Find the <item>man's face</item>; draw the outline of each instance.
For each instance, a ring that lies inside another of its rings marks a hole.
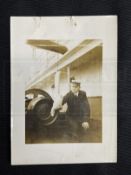
[[[80,88],[81,87],[77,84],[73,83],[71,83],[71,90],[74,94],[75,93],[79,92]]]

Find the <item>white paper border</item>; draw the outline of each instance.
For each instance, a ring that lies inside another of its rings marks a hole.
[[[103,57],[102,74],[103,78],[102,85],[102,117],[102,143],[91,143],[55,144],[25,144],[25,109],[24,96],[25,90],[24,83],[20,80],[15,80],[14,77],[13,66],[11,63],[11,122],[12,120],[11,129],[11,165],[38,164],[49,164],[84,163],[89,163],[112,162],[117,162],[117,16],[90,16],[78,17],[85,22],[85,29],[81,34],[81,29],[78,33],[78,38],[89,39],[101,39],[103,42]],[[61,27],[58,19],[63,17],[49,17],[59,28]],[[61,35],[55,34],[55,30],[51,37],[49,38],[54,39],[52,38],[63,39]],[[108,79],[103,76],[109,75],[112,74],[111,78]],[[71,32],[69,37],[77,39]],[[13,48],[12,37],[11,39],[11,53]],[[12,20],[20,17],[11,17],[10,24]],[[13,57],[11,55],[11,61],[13,61]],[[64,39],[68,39],[65,35]]]

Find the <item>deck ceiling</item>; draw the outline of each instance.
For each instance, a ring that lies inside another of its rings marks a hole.
[[[39,75],[39,76],[34,77],[34,78],[29,84],[27,88],[30,88],[35,85],[42,81],[53,74],[58,70],[63,70],[65,67],[70,65],[71,69],[74,69],[78,67],[81,61],[81,64],[83,64],[88,61],[95,57],[97,57],[102,54],[101,51],[101,40],[85,40],[76,47],[71,50],[65,54],[64,55],[58,62],[54,64],[46,70],[44,71],[42,70]],[[83,58],[85,59],[80,59]]]

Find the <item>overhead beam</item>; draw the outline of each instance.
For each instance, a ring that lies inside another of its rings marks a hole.
[[[28,44],[32,46],[37,48],[44,49],[55,52],[62,54],[66,53],[68,51],[67,47],[66,47],[55,42],[51,40],[41,40],[33,39],[29,39],[25,42]]]

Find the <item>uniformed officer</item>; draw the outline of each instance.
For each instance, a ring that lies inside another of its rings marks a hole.
[[[72,135],[77,136],[83,131],[88,129],[89,127],[89,123],[90,109],[87,97],[85,92],[81,90],[80,89],[80,82],[76,81],[77,80],[72,80],[71,83],[71,88],[70,92],[67,93],[64,97],[62,103],[62,105],[67,105],[67,109],[66,114],[69,125],[70,130],[72,134]]]

